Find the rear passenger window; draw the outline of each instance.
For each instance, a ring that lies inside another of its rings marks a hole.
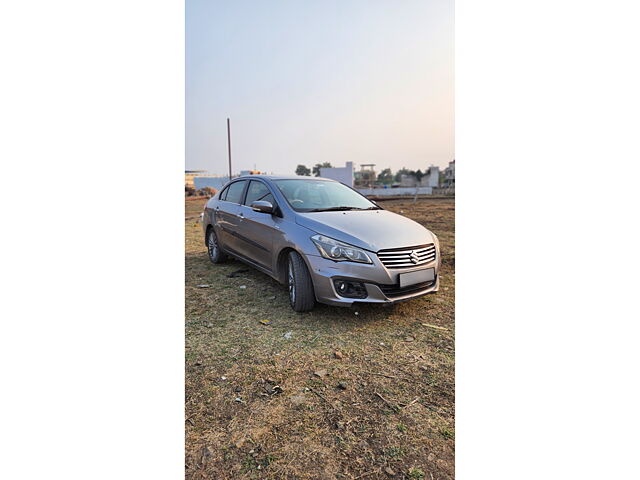
[[[227,194],[228,188],[226,188],[220,193],[219,198],[219,200],[225,200]]]
[[[250,182],[250,184],[247,193],[246,199],[244,204],[249,206],[255,201],[267,201],[273,204],[274,200],[268,188],[264,183],[254,180]]]
[[[242,200],[242,196],[246,182],[247,181],[239,181],[234,183],[233,183],[228,187],[226,196],[225,200],[229,202],[240,204]]]

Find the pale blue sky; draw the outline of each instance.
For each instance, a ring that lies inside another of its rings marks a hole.
[[[335,166],[343,166],[344,162],[375,163],[378,171],[386,167],[424,169],[432,164],[444,167],[454,158],[453,0],[344,0],[234,1],[186,0],[186,169],[206,169],[214,173],[227,173],[226,117],[231,117],[233,172],[253,168],[274,173],[293,174],[296,165],[329,161]]]

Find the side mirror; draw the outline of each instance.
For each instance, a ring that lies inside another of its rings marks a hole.
[[[273,206],[270,202],[266,201],[255,201],[250,205],[253,210],[258,212],[271,214],[275,211]]]

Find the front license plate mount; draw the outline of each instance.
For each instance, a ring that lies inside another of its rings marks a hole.
[[[413,285],[433,281],[435,278],[435,268],[429,268],[411,272],[399,274],[399,284],[400,288],[402,288]]]

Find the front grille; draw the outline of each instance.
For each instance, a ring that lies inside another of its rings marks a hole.
[[[378,286],[385,296],[391,298],[413,294],[425,289],[429,288],[435,284],[435,280],[431,281],[412,285],[401,288],[399,285],[387,285],[379,284]]]
[[[436,249],[434,244],[430,244],[413,247],[407,247],[382,250],[377,253],[378,257],[386,268],[407,268],[425,264],[433,261],[436,257]]]

